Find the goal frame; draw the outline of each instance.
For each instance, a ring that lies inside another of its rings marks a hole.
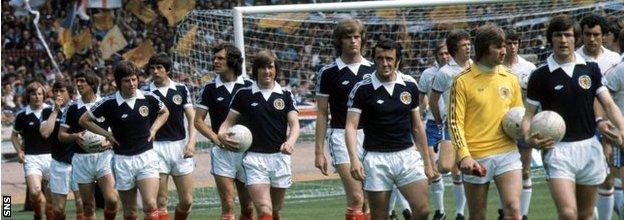
[[[426,6],[438,6],[473,3],[502,3],[518,1],[519,0],[426,0],[422,1],[416,0],[391,0],[387,1],[372,1],[350,2],[324,3],[299,4],[287,5],[253,6],[234,7],[232,11],[233,17],[234,35],[235,45],[241,52],[243,57],[245,57],[244,35],[243,28],[243,16],[247,15],[269,13],[286,13],[309,12],[336,11],[356,10],[377,9]],[[243,74],[246,74],[245,62],[243,64]]]

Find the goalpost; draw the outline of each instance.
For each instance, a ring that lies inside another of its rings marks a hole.
[[[174,63],[173,70],[174,74],[182,74],[205,83],[213,77],[211,48],[219,42],[229,42],[242,49],[246,62],[250,61],[251,55],[262,49],[270,49],[277,54],[280,65],[278,81],[291,89],[302,100],[313,98],[314,75],[322,66],[330,63],[335,57],[333,46],[332,32],[337,22],[346,16],[354,17],[362,21],[366,29],[367,42],[362,45],[364,57],[370,60],[371,48],[377,39],[388,38],[395,40],[403,45],[404,51],[402,71],[416,77],[434,62],[433,53],[436,43],[444,39],[447,33],[454,29],[464,29],[473,34],[477,27],[486,23],[494,23],[505,29],[513,28],[522,35],[520,53],[536,64],[541,64],[549,54],[550,49],[546,41],[545,30],[548,19],[555,14],[565,13],[574,16],[578,20],[589,13],[598,13],[603,15],[624,17],[624,3],[620,0],[575,0],[555,1],[547,0],[527,1],[507,0],[503,1],[487,0],[441,0],[419,1],[399,0],[395,1],[379,1],[266,6],[237,7],[232,10],[193,10],[177,28],[173,57]],[[295,183],[287,198],[298,199],[319,198],[343,194],[342,186],[318,185],[310,185]],[[196,204],[218,206],[219,202],[212,189],[197,189]],[[313,141],[314,129],[314,118],[311,114],[302,124],[300,141]],[[200,88],[194,88],[195,92]]]

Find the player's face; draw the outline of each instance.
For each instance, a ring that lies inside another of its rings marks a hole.
[[[63,100],[63,104],[67,104],[70,100],[70,98],[68,90],[65,88],[58,88],[53,90],[54,96],[55,99],[62,98]]]
[[[614,33],[610,32],[607,32],[603,37],[603,45],[607,48],[615,48],[618,43],[615,38],[615,37]]]
[[[276,72],[276,70],[274,62],[270,62],[272,63],[264,67],[259,68],[257,71],[258,71],[257,76],[257,83],[262,87],[267,88],[274,84]]]
[[[481,58],[483,63],[489,66],[493,66],[502,64],[504,60],[506,53],[505,43],[501,42],[500,44],[490,44],[489,47],[488,54]]]
[[[378,77],[383,80],[390,80],[395,73],[398,65],[396,54],[396,49],[387,50],[380,48],[375,48],[375,56],[374,58]]]
[[[119,87],[122,94],[123,95],[127,97],[130,96],[134,96],[138,87],[138,80],[137,75],[132,75],[130,76],[129,76],[122,78],[120,87]]]
[[[505,41],[506,45],[506,48],[508,55],[513,56],[517,55],[519,50],[519,40],[507,40]]]
[[[457,51],[456,55],[458,56],[462,56],[467,58],[470,57],[470,51],[471,43],[469,39],[461,39],[457,44]]]
[[[574,52],[575,40],[573,28],[570,28],[564,31],[557,31],[552,33],[551,39],[554,52],[555,56],[562,58],[566,58],[569,57],[574,56]]]
[[[89,85],[84,77],[80,77],[75,79],[75,83],[78,91],[81,96],[83,96],[91,89]]]
[[[36,108],[39,108],[43,103],[44,97],[44,93],[43,88],[39,88],[34,92],[30,93],[29,97],[30,103],[28,103]]]
[[[351,33],[341,39],[341,46],[342,44],[341,52],[347,54],[352,55],[356,55],[360,53],[361,45],[361,37],[360,33]],[[359,31],[360,30],[356,31],[359,32]]]
[[[158,85],[162,85],[165,80],[168,76],[167,77],[167,72],[164,66],[160,64],[156,64],[158,65],[151,65],[149,68],[153,78],[154,82]]]
[[[600,26],[599,25],[593,26],[595,27],[589,28],[587,25],[583,26],[582,37],[583,42],[588,53],[595,53],[600,52],[603,41],[603,33]]]
[[[221,49],[223,50],[218,51],[214,56],[213,64],[215,72],[218,74],[222,74],[227,72],[231,70],[230,69],[227,64],[227,59],[226,54],[227,56],[227,52],[225,49]]]
[[[436,61],[438,62],[439,66],[442,66],[448,63],[451,57],[446,46],[445,46],[441,48],[436,55]]]

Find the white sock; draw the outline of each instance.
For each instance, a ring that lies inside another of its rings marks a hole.
[[[397,188],[394,188],[391,193],[391,196],[389,201],[389,205],[388,209],[389,215],[393,212],[391,211],[394,210],[396,201],[397,201],[397,194],[399,193]]]
[[[598,220],[611,220],[613,212],[614,202],[614,198],[613,194],[614,190],[613,188],[609,189],[603,189],[599,188],[598,191],[598,200],[597,204],[598,214]]]
[[[522,215],[528,215],[529,208],[531,200],[532,190],[532,183],[531,178],[527,178],[529,179],[523,180],[522,186],[523,184],[523,189],[521,195],[521,202],[520,206],[521,210],[520,210]]]
[[[466,201],[463,184],[461,180],[455,181],[457,180],[453,180],[454,182],[454,193],[455,203],[456,213],[464,215],[464,211],[466,203]]]
[[[444,185],[443,178],[440,177],[439,179],[433,181],[430,186],[429,189],[433,202],[435,209],[441,211],[439,212],[444,213],[444,189],[445,191]]]
[[[623,195],[622,186],[622,182],[620,178],[615,178],[614,185],[615,189],[614,194],[614,208],[616,213],[621,216],[622,215],[621,211]]]

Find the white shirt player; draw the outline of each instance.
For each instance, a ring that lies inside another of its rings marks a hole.
[[[624,116],[624,55],[623,55],[620,63],[605,73],[605,79],[606,83],[605,84],[608,89],[614,94],[613,97],[615,102],[620,109]]]
[[[449,62],[449,63],[440,68],[434,79],[431,89],[437,92],[442,92],[442,97],[444,101],[444,106],[440,106],[440,114],[443,120],[446,120],[447,108],[445,107],[449,105],[450,90],[455,76],[456,76],[466,69],[469,65],[466,67],[461,67],[452,57]],[[474,63],[470,58],[469,63],[470,64]]]
[[[435,76],[438,72],[440,68],[440,67],[436,61],[434,65],[424,70],[421,75],[419,79],[418,86],[420,92],[423,93],[427,94],[428,97],[431,97],[431,89]],[[423,111],[425,111],[425,120],[434,120],[434,119],[433,115],[429,109]],[[438,103],[439,109],[444,109],[444,100],[440,99],[439,99]]]
[[[526,90],[530,74],[536,69],[536,66],[532,63],[517,55],[517,60],[518,62],[514,64],[509,68],[513,74],[514,73],[517,76],[520,82],[521,88],[524,90]]]
[[[597,62],[602,74],[605,75],[606,71],[619,63],[620,63],[621,59],[620,55],[606,48],[601,46],[603,53],[601,54],[596,58],[595,59],[584,52],[584,46],[582,46],[576,50],[576,54],[577,53],[583,57],[586,61],[591,62]]]

